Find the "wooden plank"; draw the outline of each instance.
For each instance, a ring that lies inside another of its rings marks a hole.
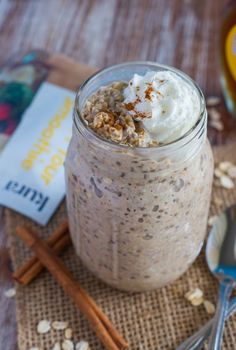
[[[206,93],[220,94],[218,61],[218,33],[220,21],[226,0],[217,1],[189,0],[182,1],[176,0],[133,0],[129,1],[121,0],[80,1],[46,0],[33,1],[28,0],[20,1],[15,0],[7,1],[3,0],[0,5],[1,51],[0,63],[8,59],[8,57],[18,51],[23,52],[33,47],[38,47],[46,49],[52,52],[61,52],[78,61],[100,67],[132,59],[152,60],[178,67],[196,79]]]
[[[0,64],[7,60],[10,56],[17,52],[24,52],[32,48],[40,48],[57,53],[62,53],[78,61],[100,67],[128,60],[152,60],[178,67],[194,78],[199,83],[205,94],[212,95],[220,95],[218,56],[218,32],[223,10],[227,0],[216,1],[192,0],[129,0],[92,0],[88,1],[80,0],[76,1],[56,0],[1,0],[0,5],[0,13],[1,49]],[[3,293],[11,284],[10,274],[11,270],[9,258],[6,247],[6,235],[3,228],[2,218],[0,221],[0,320],[0,347],[5,350],[12,350],[16,348],[16,329],[14,313],[14,300],[7,300]],[[65,59],[57,56],[51,56],[49,64],[55,68],[50,75],[49,80],[60,85],[62,74],[64,78],[64,83],[67,87],[74,88],[91,72],[88,67],[83,67],[82,76],[72,61],[63,64]],[[235,123],[228,116],[223,103],[220,108],[224,117],[226,128],[224,135],[219,134],[210,129],[211,140],[218,144],[226,139],[230,142],[234,136]],[[72,77],[67,70],[75,72]]]

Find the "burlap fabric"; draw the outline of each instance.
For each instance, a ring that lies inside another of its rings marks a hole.
[[[198,287],[204,291],[207,299],[215,302],[217,297],[217,283],[215,279],[209,272],[206,265],[203,252],[184,276],[171,285],[156,291],[141,294],[137,293],[130,294],[114,290],[99,281],[84,268],[75,254],[71,246],[62,256],[63,260],[74,275],[102,308],[116,326],[123,334],[128,341],[132,350],[144,350],[175,349],[179,343],[205,323],[210,317],[206,312],[203,306],[194,307],[187,302],[183,295],[191,288]],[[99,350],[103,348],[91,329],[88,323],[53,279],[49,273],[45,271],[30,285],[26,287],[17,286],[16,300],[19,350],[27,350],[34,345],[43,350],[50,350],[55,342],[62,339],[62,333],[53,331],[44,335],[37,335],[36,326],[39,320],[45,319],[52,320],[67,320],[74,331],[74,340],[86,339],[90,344],[92,350]],[[27,225],[36,230],[42,238],[46,238],[66,216],[64,202],[47,227],[43,229],[31,221],[12,211],[6,209],[6,228],[9,235],[9,243],[14,269],[20,266],[30,253],[23,243],[15,236],[15,225]],[[217,206],[213,202],[211,208],[211,214],[219,212],[224,207],[236,202],[236,190],[224,190],[217,186],[213,192],[213,198],[216,196],[223,199],[224,203],[221,207]],[[223,349],[231,350],[236,349],[236,314],[227,322],[224,336]],[[230,160],[236,163],[235,145],[219,147],[214,149],[215,161]]]

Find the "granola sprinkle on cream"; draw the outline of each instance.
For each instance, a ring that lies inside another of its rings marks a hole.
[[[118,82],[101,88],[88,98],[83,109],[83,117],[89,127],[101,137],[116,143],[122,144],[133,147],[152,146],[156,146],[158,143],[151,140],[148,134],[142,126],[140,122],[134,120],[124,105],[124,98],[123,91],[128,84],[124,82]]]
[[[101,137],[113,142],[133,147],[151,147],[171,142],[179,138],[189,131],[195,125],[200,113],[200,105],[197,94],[194,89],[175,73],[169,72],[161,71],[159,72],[149,72],[142,76],[135,74],[129,82],[116,82],[110,85],[102,87],[90,96],[85,103],[82,113],[82,116],[89,127]]]

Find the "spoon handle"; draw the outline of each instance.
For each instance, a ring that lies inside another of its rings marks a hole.
[[[211,332],[208,346],[208,350],[219,350],[221,347],[222,338],[225,318],[227,311],[229,300],[229,298],[233,288],[233,283],[226,280],[222,280],[220,283],[219,291],[218,302],[215,315],[213,320],[213,324]]]
[[[207,322],[203,327],[191,336],[185,340],[185,341],[176,348],[176,350],[194,350],[199,349],[206,339],[210,334],[211,328],[213,324],[214,319],[213,318]],[[235,297],[230,301],[229,306],[227,312],[226,318],[229,318],[236,310],[236,297]]]

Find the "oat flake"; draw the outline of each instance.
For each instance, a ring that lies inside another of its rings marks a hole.
[[[66,330],[65,328],[65,338],[67,339],[71,339],[73,335],[73,330],[71,328],[67,328]]]
[[[210,314],[214,314],[215,312],[215,307],[213,303],[208,300],[204,300],[204,301],[203,303],[207,313]]]
[[[56,342],[53,347],[52,350],[61,350],[61,346],[59,342]]]
[[[203,297],[203,291],[198,288],[193,289],[195,290],[191,290],[185,294],[185,298],[194,306],[198,306],[202,304],[204,300]]]
[[[216,96],[211,96],[206,99],[206,103],[208,107],[212,107],[218,105],[220,102],[220,98]]]
[[[186,299],[191,301],[194,298],[199,298],[203,297],[203,291],[201,289],[197,288],[193,289],[195,290],[191,290],[185,294],[185,297]]]
[[[220,162],[218,166],[219,169],[223,172],[227,172],[230,167],[232,167],[233,164],[231,162],[227,161],[222,161],[224,162]]]
[[[230,177],[229,177],[225,175],[224,174],[221,178],[220,176],[220,182],[221,186],[227,189],[232,189],[234,186],[234,184]]]
[[[209,110],[208,111],[210,118],[211,121],[221,121],[221,116],[219,112],[214,108],[213,108]]]
[[[88,342],[81,340],[83,341],[78,342],[75,347],[75,350],[89,350],[89,346]]]
[[[51,325],[50,321],[46,320],[42,320],[38,323],[37,328],[37,332],[40,334],[44,334],[50,331],[51,327]]]
[[[59,321],[56,321],[52,322],[52,328],[55,330],[65,330],[68,326],[68,322]]]
[[[209,217],[208,221],[208,225],[210,226],[214,226],[213,225],[217,218],[217,215],[212,215],[214,216]]]
[[[74,350],[74,343],[70,340],[67,339],[63,341],[62,346],[62,350]]]
[[[234,165],[233,165],[227,169],[227,174],[230,176],[228,177],[235,178],[236,178],[236,166]]]
[[[214,128],[218,131],[222,131],[224,128],[224,127],[223,123],[219,120],[213,120],[213,119],[209,121],[209,125]]]
[[[13,298],[15,296],[16,292],[15,288],[11,288],[5,291],[4,292],[5,297],[9,298]]]
[[[194,298],[190,301],[193,306],[197,306],[201,305],[204,301],[204,298],[202,297],[200,298]]]
[[[225,174],[218,168],[215,168],[214,173],[215,177],[219,178]]]

